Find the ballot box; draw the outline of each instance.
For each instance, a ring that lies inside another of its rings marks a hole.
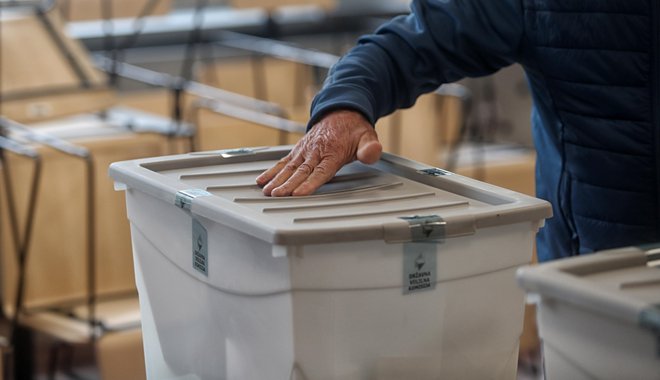
[[[142,318],[146,367],[150,379],[391,379],[484,378],[515,379],[525,295],[515,284],[515,269],[531,260],[534,236],[552,210],[547,202],[386,153],[376,165],[349,164],[312,196],[275,198],[263,195],[254,178],[285,155],[291,147],[212,151],[113,163],[109,169],[118,189],[125,191],[133,244],[136,276]]]
[[[659,262],[660,245],[655,246],[622,248],[521,269],[518,275],[519,284],[530,293],[537,296],[539,333],[543,343],[546,376],[548,380],[563,379],[660,379],[660,277]]]

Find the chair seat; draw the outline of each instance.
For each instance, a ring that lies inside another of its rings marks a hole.
[[[140,327],[140,312],[138,298],[135,296],[133,297],[101,302],[97,303],[95,310],[95,318],[105,330],[112,331],[125,330]],[[87,321],[89,310],[86,305],[82,305],[73,309],[73,316],[81,320]]]
[[[22,324],[35,330],[55,337],[63,341],[74,344],[80,344],[88,342],[93,333],[97,336],[106,331],[118,331],[140,328],[140,316],[138,300],[136,296],[128,298],[109,301],[98,302],[95,311],[95,318],[98,323],[96,327],[90,326],[87,320],[88,310],[85,305],[76,307],[68,313],[60,311],[45,311],[25,313],[20,319]]]

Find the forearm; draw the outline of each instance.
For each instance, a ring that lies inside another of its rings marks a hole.
[[[380,117],[390,113],[397,109],[411,106],[419,95],[432,91],[444,83],[455,81],[467,76],[482,76],[493,72],[514,62],[518,57],[518,51],[522,35],[522,14],[519,0],[442,0],[413,1],[411,15],[398,17],[383,25],[373,34],[362,37],[357,45],[333,67],[322,90],[314,99],[310,126],[319,121],[322,116],[335,109],[352,109],[361,113],[373,124]]]

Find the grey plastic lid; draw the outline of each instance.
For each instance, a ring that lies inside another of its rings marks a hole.
[[[120,186],[138,190],[221,224],[227,225],[275,245],[294,245],[365,240],[384,240],[388,242],[403,242],[421,238],[447,238],[475,233],[476,229],[530,221],[537,229],[551,214],[551,207],[547,202],[385,153],[377,164],[368,166],[355,162],[344,167],[335,178],[311,196],[278,198],[264,196],[255,182],[257,176],[287,154],[291,147],[271,148],[248,148],[224,151],[206,152],[120,162],[110,165],[110,175]],[[426,216],[432,215],[436,218],[413,218],[418,215]],[[423,224],[425,228],[415,228],[416,221]],[[427,227],[436,231],[428,234]]]
[[[622,248],[533,266],[522,267],[518,270],[517,279],[521,287],[532,293],[583,308],[590,311],[649,329],[660,335],[660,268],[651,265],[660,252],[660,245]]]

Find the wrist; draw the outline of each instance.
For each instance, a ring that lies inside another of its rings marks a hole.
[[[343,121],[339,124],[356,125],[370,125],[373,129],[373,125],[363,113],[357,110],[349,108],[340,108],[338,109],[330,110],[322,114],[318,115],[315,119],[311,119],[307,129],[308,131],[317,125],[329,122],[334,124],[338,121]]]

